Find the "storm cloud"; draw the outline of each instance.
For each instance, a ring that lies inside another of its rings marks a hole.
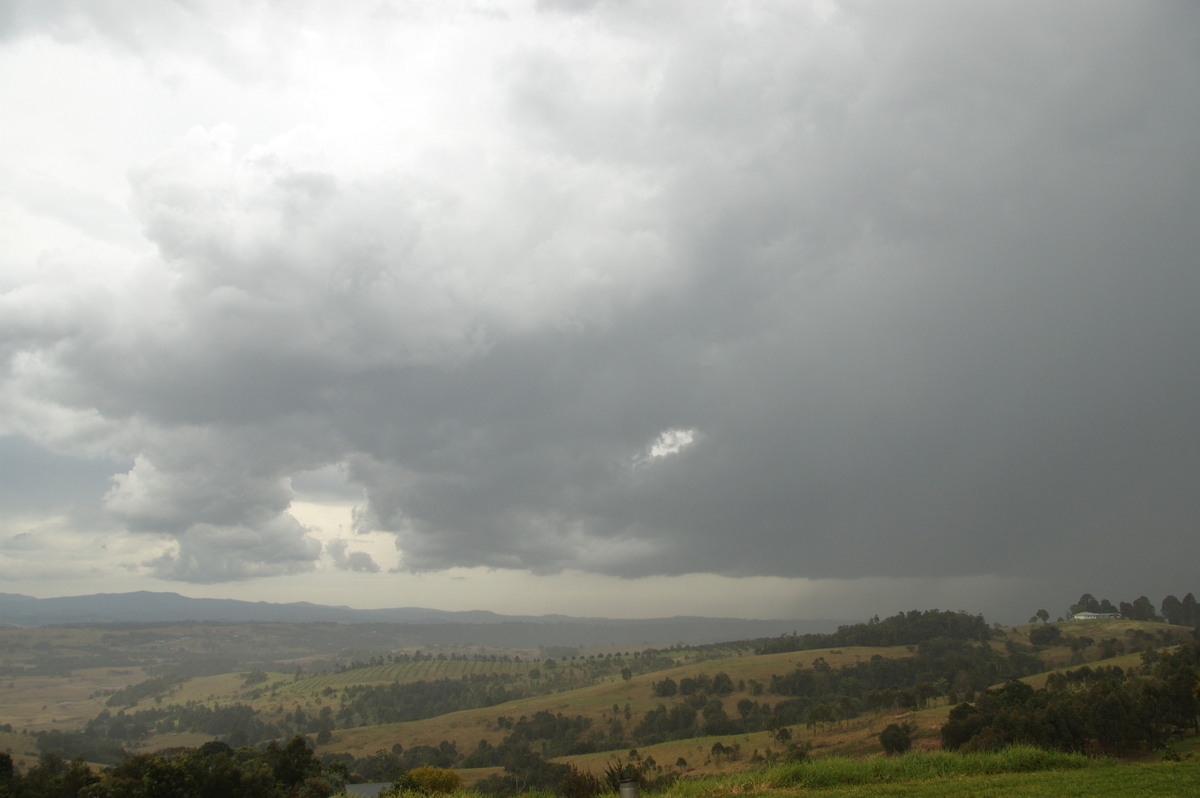
[[[11,266],[0,296],[0,431],[62,457],[117,464],[102,491],[89,481],[95,520],[169,545],[135,565],[163,578],[201,583],[302,572],[321,560],[322,543],[288,513],[304,475],[333,468],[356,503],[356,532],[394,534],[401,571],[481,566],[549,574],[568,569],[629,577],[693,574],[830,578],[1080,575],[1117,585],[1187,581],[1200,512],[1200,267],[1200,49],[1200,9],[1191,3],[628,3],[597,3],[382,5],[369,17],[309,5],[259,4],[227,18],[209,4],[152,17],[154,37],[133,36],[135,12],[64,4],[0,19],[6,63],[41,57],[65,70],[94,56],[114,70],[135,68],[167,118],[137,147],[111,145],[139,243],[115,245],[109,211],[70,209],[81,242]],[[7,220],[48,216],[44,188],[9,191]],[[343,539],[326,550],[338,569],[375,573],[377,561]],[[45,117],[18,123],[15,140],[71,114],[44,95]],[[142,118],[134,90],[109,114]],[[4,173],[21,174],[20,153],[4,155]]]

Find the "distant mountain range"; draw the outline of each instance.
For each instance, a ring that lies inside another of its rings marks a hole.
[[[365,610],[301,602],[283,603],[254,602],[226,599],[190,598],[176,593],[139,591],[126,593],[109,593],[39,599],[26,595],[0,593],[0,622],[33,626],[87,623],[136,623],[190,621],[256,622],[366,622],[411,624],[416,623],[494,623],[506,620],[528,620],[516,616],[509,618],[487,611],[454,612],[417,608]]]
[[[175,593],[141,591],[38,599],[27,595],[0,593],[0,625],[23,626],[191,622],[368,623],[395,624],[420,628],[432,642],[479,642],[499,638],[511,645],[568,645],[699,644],[800,633],[832,631],[839,622],[828,620],[756,620],[682,616],[652,619],[577,618],[563,615],[508,616],[482,610],[457,612],[423,608],[359,609],[302,602],[284,603],[252,602],[227,599],[190,598]]]

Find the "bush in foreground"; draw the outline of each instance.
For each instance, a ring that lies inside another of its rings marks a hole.
[[[384,796],[396,796],[414,793],[427,796],[451,794],[463,789],[463,781],[460,775],[451,769],[431,766],[420,766],[409,771],[396,781],[391,789],[384,793]]]

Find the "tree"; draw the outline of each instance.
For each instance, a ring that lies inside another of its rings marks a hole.
[[[19,782],[20,788],[17,795],[33,798],[67,796],[74,796],[99,780],[82,759],[78,758],[70,762],[51,752],[43,752],[39,757],[37,764],[29,770]],[[13,786],[17,786],[15,777]]]
[[[912,726],[907,723],[901,724],[890,724],[880,734],[880,742],[886,754],[897,755],[907,752],[912,746]]]
[[[833,712],[831,707],[822,702],[815,705],[810,708],[807,714],[806,724],[808,728],[820,728],[833,721]]]
[[[1072,614],[1083,612],[1100,612],[1100,603],[1094,596],[1089,593],[1084,593],[1075,604],[1071,605],[1070,610]]]
[[[843,695],[839,697],[836,708],[836,713],[840,721],[849,720],[856,717],[858,714],[857,707],[854,699],[847,695]]]
[[[711,685],[711,690],[719,695],[725,695],[734,691],[734,685],[730,676],[724,672],[720,672],[714,675]]]
[[[1200,627],[1200,607],[1193,593],[1189,592],[1183,598],[1181,602],[1181,625]]]
[[[1036,614],[1036,617],[1044,623],[1049,623],[1049,612],[1045,609],[1039,609]]]
[[[569,770],[564,776],[557,788],[559,794],[566,798],[594,798],[603,792],[605,785],[600,778],[588,771],[577,769],[572,765]]]
[[[1162,616],[1166,622],[1175,625],[1182,625],[1182,604],[1178,598],[1173,595],[1168,595],[1163,600],[1160,606],[1160,611]]]
[[[712,697],[701,710],[704,721],[701,731],[706,735],[718,735],[731,734],[737,732],[737,727],[727,715],[719,698]]]
[[[17,774],[11,755],[5,752],[0,752],[0,796],[10,796],[14,794],[13,783]]]
[[[1132,607],[1133,611],[1132,616],[1134,620],[1149,621],[1161,621],[1152,604],[1147,597],[1143,595],[1134,600]]]
[[[309,777],[319,775],[320,766],[302,735],[296,735],[281,749],[276,741],[270,741],[265,752],[267,761],[272,767],[276,779],[286,788],[301,784]]]
[[[393,790],[416,792],[424,795],[452,793],[462,788],[462,778],[454,770],[426,765],[412,769],[394,782]]]

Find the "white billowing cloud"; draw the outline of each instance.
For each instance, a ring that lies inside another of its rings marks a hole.
[[[562,163],[552,170],[537,153],[511,151],[498,168],[482,161],[470,190],[427,183],[420,175],[377,164],[371,174],[327,172],[315,147],[354,148],[356,141],[307,141],[303,130],[234,158],[232,129],[195,130],[134,176],[136,204],[173,280],[168,297],[189,326],[173,331],[179,338],[221,349],[243,349],[283,327],[290,333],[285,341],[270,340],[271,356],[290,344],[295,355],[344,372],[377,367],[456,363],[484,352],[496,336],[546,328],[605,325],[613,304],[632,301],[664,280],[666,263],[659,243],[645,216],[652,215],[653,191],[631,176]]]
[[[258,522],[280,515],[290,504],[292,494],[282,480],[259,479],[256,485],[254,473],[225,472],[214,475],[214,457],[199,457],[188,463],[179,463],[169,471],[162,470],[146,457],[138,456],[131,471],[114,477],[114,486],[105,498],[107,508],[135,529],[177,532],[186,529],[199,519],[228,524],[246,520]]]
[[[321,544],[287,515],[254,526],[193,524],[179,535],[176,548],[146,563],[154,575],[161,578],[192,582],[211,582],[298,573],[311,570],[321,551]]]
[[[290,514],[302,475],[332,475],[359,501],[353,529],[394,535],[406,570],[473,567],[634,575],[703,573],[886,579],[1059,573],[1068,566],[1123,579],[1134,526],[1169,550],[1193,534],[1197,380],[1187,345],[1197,334],[1195,130],[1200,130],[1196,12],[1185,5],[1057,4],[1033,20],[1008,4],[890,6],[883,4],[464,4],[331,10],[325,4],[256,5],[235,13],[207,2],[154,10],[139,28],[114,4],[18,4],[0,23],[2,74],[38,73],[47,97],[75,89],[49,63],[106,102],[89,102],[90,138],[70,101],[50,103],[0,77],[0,99],[17,110],[11,148],[38,169],[3,161],[0,221],[44,220],[19,232],[22,265],[0,280],[0,429],[58,452],[115,462],[104,518],[146,542],[151,573],[200,583],[318,568],[321,542]],[[339,538],[325,549],[337,570],[376,571],[379,552],[353,551]],[[69,246],[51,246],[58,229],[75,230]],[[107,104],[123,136],[106,134]]]

